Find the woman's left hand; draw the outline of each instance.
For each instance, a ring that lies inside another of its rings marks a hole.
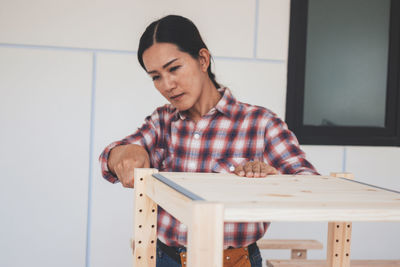
[[[259,178],[260,177],[266,177],[267,175],[271,175],[278,174],[278,171],[273,167],[263,162],[257,161],[250,161],[236,167],[234,172],[236,175],[244,177],[244,176],[249,177]]]

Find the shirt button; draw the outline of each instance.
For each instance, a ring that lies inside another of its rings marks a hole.
[[[195,139],[199,139],[200,137],[201,136],[197,133],[193,135],[195,136],[194,137]]]
[[[230,166],[229,169],[232,173],[235,169],[235,167],[234,166]]]

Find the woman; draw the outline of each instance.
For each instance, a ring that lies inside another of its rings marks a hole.
[[[120,141],[112,143],[105,149],[100,157],[103,176],[109,181],[114,183],[120,181],[124,187],[133,187],[134,183],[133,168],[156,168],[162,171],[185,172],[233,172],[240,176],[253,177],[264,177],[269,174],[283,173],[288,174],[317,174],[314,168],[305,158],[294,135],[276,115],[267,109],[239,102],[233,97],[229,89],[218,84],[211,70],[211,56],[196,27],[191,21],[183,17],[170,15],[150,24],[141,37],[138,52],[138,61],[152,79],[156,88],[170,103],[156,109],[151,116],[147,117],[143,126],[131,135]],[[261,266],[262,261],[259,250],[255,242],[265,234],[269,223],[225,223],[224,248],[224,266]],[[158,211],[158,220],[157,267],[170,266],[181,266],[179,254],[186,249],[187,228],[160,207]]]

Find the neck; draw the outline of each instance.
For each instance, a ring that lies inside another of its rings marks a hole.
[[[192,108],[188,110],[189,117],[196,122],[198,121],[214,107],[215,107],[218,102],[221,98],[222,97],[213,83],[209,78],[207,82],[206,82],[201,94],[199,100]]]

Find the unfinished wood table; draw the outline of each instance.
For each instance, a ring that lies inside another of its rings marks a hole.
[[[400,192],[365,184],[348,179],[329,176],[276,175],[265,178],[245,178],[230,174],[202,173],[182,173],[160,172],[154,169],[135,169],[135,222],[134,226],[135,238],[134,267],[156,266],[156,248],[157,204],[188,227],[188,267],[222,267],[223,243],[223,222],[233,222],[324,221],[329,222],[327,256],[328,266],[350,266],[351,225],[352,221],[400,221]]]

